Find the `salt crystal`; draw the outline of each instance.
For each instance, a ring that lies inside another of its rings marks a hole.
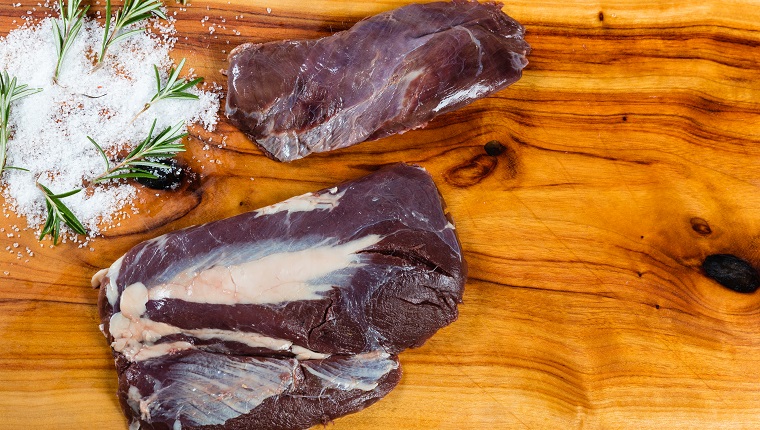
[[[166,38],[176,32],[172,22],[153,23],[159,34],[139,32],[112,45],[102,67],[95,71],[86,53],[99,51],[104,29],[96,19],[86,18],[80,32],[64,58],[59,77],[60,86],[53,83],[52,78],[57,59],[52,28],[54,18],[45,18],[36,23],[28,23],[0,39],[0,68],[32,88],[42,88],[42,92],[14,101],[9,121],[12,137],[8,143],[7,164],[26,168],[30,171],[6,170],[0,179],[5,204],[14,212],[25,217],[29,227],[39,230],[46,217],[44,197],[34,184],[38,180],[57,194],[82,187],[84,181],[103,172],[105,167],[100,154],[87,138],[91,137],[110,155],[127,152],[145,138],[154,118],[157,122],[154,134],[180,121],[199,124],[211,132],[217,124],[221,94],[194,88],[190,91],[198,96],[199,100],[173,99],[158,101],[132,123],[133,118],[156,91],[153,64],[159,68],[161,79],[165,82],[172,64],[169,54],[177,38]],[[121,181],[66,197],[63,201],[92,235],[100,234],[120,210],[129,208],[138,191],[133,182]],[[76,236],[64,226],[63,240],[76,240]]]

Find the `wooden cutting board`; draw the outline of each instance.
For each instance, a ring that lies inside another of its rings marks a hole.
[[[283,165],[268,159],[224,121],[216,134],[198,133],[187,141],[191,166],[204,173],[194,187],[175,193],[143,193],[142,212],[82,249],[70,244],[41,248],[32,230],[0,235],[0,251],[16,243],[36,253],[27,263],[9,252],[0,252],[0,429],[126,429],[116,401],[116,378],[110,351],[97,326],[96,291],[90,287],[90,277],[140,241],[183,227],[223,218],[367,174],[379,165],[403,160],[427,167],[438,184],[456,222],[470,270],[460,318],[420,348],[401,354],[404,375],[399,386],[382,401],[362,412],[337,420],[331,429],[474,429],[759,428],[760,420],[760,294],[735,294],[705,276],[699,266],[708,254],[731,253],[760,268],[760,9],[755,1],[574,1],[518,0],[503,9],[526,26],[532,52],[522,80],[506,90],[435,120],[424,129]],[[188,64],[208,80],[227,86],[221,73],[231,48],[242,42],[321,37],[349,27],[363,17],[400,6],[406,1],[305,1],[195,0],[183,11],[170,1],[170,11],[177,11],[179,38],[174,58],[188,57]],[[20,0],[21,6],[0,5],[1,34],[18,25],[11,22],[35,7],[34,17],[44,16],[36,0]],[[508,150],[496,157],[485,155],[484,143],[498,139]],[[0,217],[0,227],[25,226],[24,219]]]

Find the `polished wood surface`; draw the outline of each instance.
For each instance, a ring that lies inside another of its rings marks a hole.
[[[90,287],[90,277],[140,241],[183,227],[226,217],[366,174],[382,164],[403,161],[421,164],[432,173],[456,222],[470,271],[460,318],[420,348],[400,354],[405,376],[392,394],[364,411],[335,421],[332,429],[690,429],[697,428],[752,429],[760,426],[760,294],[736,294],[706,277],[700,267],[706,255],[729,252],[760,268],[760,8],[753,1],[580,1],[518,0],[503,9],[526,26],[532,50],[524,77],[510,88],[431,122],[427,128],[286,164],[270,161],[224,120],[215,135],[194,130],[185,159],[201,176],[179,192],[143,192],[139,206],[146,210],[81,249],[71,244],[41,247],[31,229],[6,237],[12,225],[25,226],[24,219],[0,217],[0,251],[16,243],[34,250],[34,256],[17,259],[16,252],[0,252],[0,429],[126,429],[116,398],[116,378],[109,349],[97,326],[96,291]],[[318,37],[347,28],[363,17],[399,6],[406,2],[195,0],[183,11],[173,2],[179,34],[175,58],[186,57],[199,74],[226,87],[222,73],[230,48],[242,42]],[[37,1],[20,0],[21,7],[0,4],[0,27],[5,34]],[[496,157],[485,155],[484,143],[498,139],[508,150]]]

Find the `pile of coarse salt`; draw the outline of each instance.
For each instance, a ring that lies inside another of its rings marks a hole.
[[[93,56],[99,51],[104,29],[99,21],[86,17],[83,27],[63,60],[57,86],[52,79],[57,59],[52,26],[54,18],[48,17],[37,23],[28,23],[0,39],[0,69],[18,78],[18,83],[43,90],[12,103],[9,125],[12,135],[8,143],[6,164],[30,170],[7,170],[3,172],[0,184],[7,208],[25,217],[30,228],[40,229],[47,215],[43,195],[36,185],[37,180],[57,194],[82,187],[84,181],[105,171],[105,163],[98,151],[86,137],[91,136],[108,154],[125,153],[146,138],[153,120],[157,121],[154,134],[181,121],[200,124],[211,132],[217,123],[220,95],[210,91],[192,90],[200,100],[178,99],[160,100],[133,121],[134,117],[157,91],[153,65],[158,66],[164,84],[172,64],[169,53],[175,42],[173,20],[154,22],[155,35],[147,31],[134,34],[111,46],[101,68],[93,71]],[[90,238],[116,222],[115,215],[129,206],[136,194],[136,189],[128,180],[117,184],[100,185],[62,200],[89,231]],[[67,238],[73,240],[77,237],[65,228]]]

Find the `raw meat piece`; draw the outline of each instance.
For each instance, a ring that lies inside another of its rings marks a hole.
[[[100,287],[99,307],[103,331],[113,349],[119,381],[119,399],[134,429],[301,429],[362,409],[387,394],[400,380],[397,353],[422,344],[440,328],[456,320],[466,273],[459,242],[431,177],[421,168],[399,163],[357,180],[314,193],[310,193],[239,216],[166,234],[138,245],[93,278],[93,284]]]
[[[499,3],[481,3],[458,0],[453,2],[413,4],[360,21],[350,29],[319,40],[291,41],[240,45],[230,54],[226,115],[271,157],[281,161],[293,161],[314,152],[328,151],[422,127],[437,115],[454,110],[506,87],[520,78],[530,48],[523,38],[524,30],[521,25],[503,13]]]

